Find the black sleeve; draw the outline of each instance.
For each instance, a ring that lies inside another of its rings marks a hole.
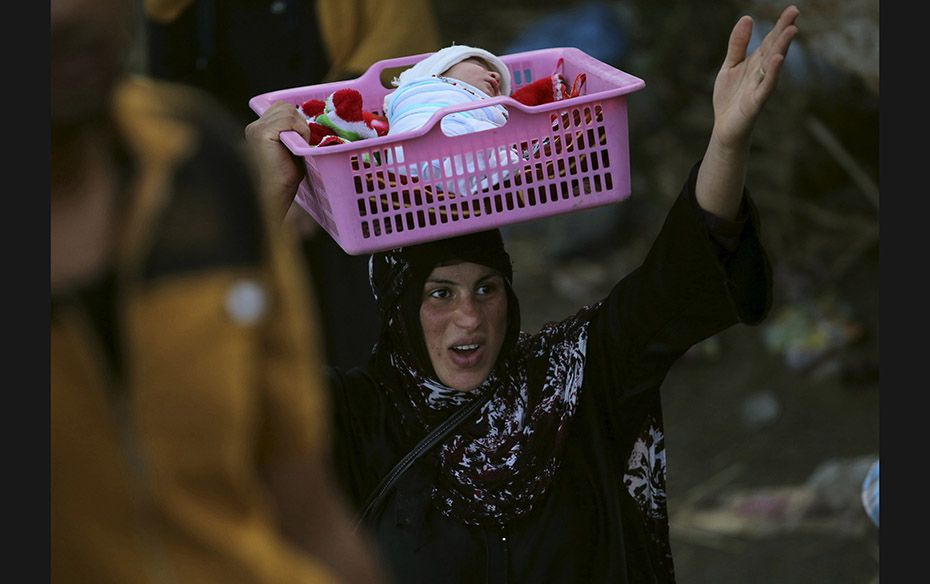
[[[709,233],[716,256],[722,261],[727,260],[738,247],[747,222],[748,216],[746,199],[744,198],[741,203],[737,217],[732,220],[722,218],[708,211],[701,209],[701,215]]]
[[[772,292],[771,270],[759,237],[758,215],[748,192],[744,192],[745,223],[735,237],[735,246],[731,252],[712,236],[705,216],[695,198],[694,191],[699,164],[695,164],[681,192],[670,209],[660,232],[642,264],[616,285],[593,318],[589,337],[587,375],[607,376],[606,383],[624,396],[635,395],[645,390],[658,387],[675,361],[692,345],[737,323],[756,324],[762,320],[770,308]]]

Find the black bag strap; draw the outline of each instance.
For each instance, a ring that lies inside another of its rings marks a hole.
[[[357,531],[370,514],[381,502],[403,473],[417,460],[465,420],[482,407],[489,400],[491,392],[489,391],[474,401],[463,406],[443,421],[440,425],[435,428],[401,459],[383,478],[368,498],[356,520],[355,525]]]

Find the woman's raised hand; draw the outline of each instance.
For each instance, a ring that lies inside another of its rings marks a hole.
[[[765,37],[758,47],[747,57],[747,50],[754,22],[750,16],[743,16],[737,22],[731,32],[726,56],[716,78],[713,92],[714,134],[719,146],[730,148],[742,148],[747,146],[756,119],[775,88],[789,47],[798,30],[794,23],[799,14],[799,9],[792,4],[784,9],[774,27]]]

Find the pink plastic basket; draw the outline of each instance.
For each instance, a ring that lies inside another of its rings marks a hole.
[[[630,195],[629,151],[626,95],[644,87],[644,81],[604,63],[575,48],[551,48],[500,56],[511,70],[514,90],[553,73],[561,57],[564,77],[570,82],[584,72],[587,90],[580,97],[529,107],[507,96],[440,109],[418,130],[333,146],[312,147],[296,131],[282,132],[281,139],[290,151],[304,160],[307,177],[299,188],[296,201],[352,256],[369,253],[595,207],[623,200]],[[429,55],[425,54],[378,61],[357,79],[275,91],[252,97],[250,107],[259,115],[278,100],[298,105],[309,99],[324,99],[337,89],[355,87],[363,96],[363,109],[381,114],[384,96],[394,90],[381,82],[383,71],[404,69]],[[453,112],[502,104],[509,110],[509,121],[499,128],[449,137],[441,129],[440,119]]]

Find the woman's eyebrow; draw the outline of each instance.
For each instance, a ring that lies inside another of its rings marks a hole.
[[[426,279],[426,283],[438,284],[453,285],[458,283],[454,280],[443,278],[430,277]],[[477,283],[481,283],[486,281],[495,277],[503,277],[497,271],[493,271],[479,277],[476,281]]]
[[[456,282],[452,280],[437,278],[428,278],[425,283],[440,284],[455,284]]]

